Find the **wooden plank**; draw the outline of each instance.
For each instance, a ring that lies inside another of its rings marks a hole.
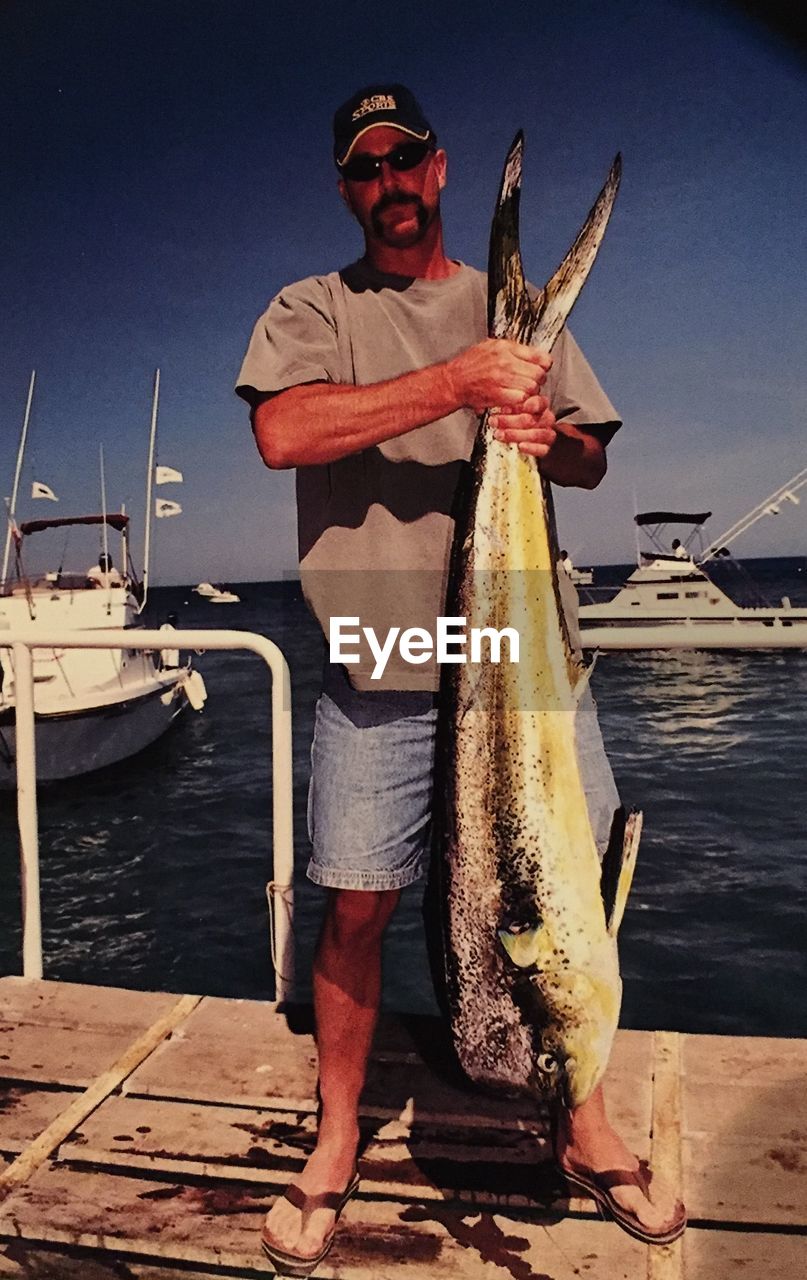
[[[327,1280],[512,1280],[512,1276],[559,1280],[607,1275],[608,1280],[635,1280],[646,1249],[612,1226],[590,1219],[543,1217],[520,1218],[511,1214],[469,1212],[442,1204],[395,1203],[360,1197],[348,1205],[332,1253],[316,1274]],[[258,1253],[260,1222],[272,1198],[248,1186],[215,1187],[150,1181],[105,1174],[72,1175],[62,1167],[43,1169],[8,1202],[0,1215],[1,1235],[81,1246],[122,1259],[131,1255],[185,1264],[270,1272]]]
[[[732,1088],[746,1084],[756,1086],[763,1081],[769,1086],[779,1082],[787,1084],[799,1078],[803,1081],[807,1074],[807,1039],[787,1038],[687,1035],[684,1040],[683,1057],[683,1071],[688,1082],[694,1085],[718,1081],[727,1084]]]
[[[317,1071],[316,1047],[310,1033],[295,1034],[273,1005],[252,1001],[230,1001],[206,998],[178,1035],[161,1047],[127,1082],[126,1092],[148,1097],[168,1097],[250,1107],[273,1106],[292,1111],[313,1110]],[[534,1128],[542,1112],[536,1103],[474,1091],[448,1067],[441,1049],[436,1055],[428,1052],[425,1063],[413,1055],[412,1021],[396,1030],[388,1018],[378,1049],[373,1053],[361,1107],[365,1116],[386,1119],[403,1116],[410,1125],[440,1117],[457,1123]],[[648,1132],[650,1107],[649,1057],[651,1041],[648,1033],[626,1033],[618,1035],[608,1079],[615,1121],[631,1134]],[[433,1041],[440,1042],[439,1022],[431,1020]]]
[[[684,1237],[685,1247],[686,1273],[688,1280],[798,1280],[805,1274],[805,1263],[807,1259],[807,1241],[803,1235],[777,1234],[762,1231],[751,1233],[708,1230],[689,1230]]]
[[[40,1089],[28,1084],[11,1084],[0,1081],[0,1151],[7,1153],[18,1153],[62,1111],[76,1095],[77,1091],[58,1089]]]
[[[680,1036],[673,1032],[654,1032],[651,1165],[655,1174],[683,1198],[683,1185],[681,1151],[681,1053]],[[669,1245],[648,1247],[646,1272],[647,1280],[680,1280],[683,1276],[683,1244],[680,1239]]]
[[[84,1088],[116,1060],[135,1036],[175,1003],[176,997],[161,993],[146,993],[10,977],[0,978],[0,1076],[14,1080],[34,1080],[41,1083],[57,1083]]]
[[[723,1221],[760,1226],[779,1225],[807,1230],[807,1154],[804,1143],[758,1140],[724,1142],[711,1138],[706,1146],[700,1137],[684,1139],[684,1159],[688,1206],[692,1217],[708,1221]],[[804,1241],[805,1263],[807,1265],[807,1241]]]
[[[195,996],[183,996],[154,1022],[124,1053],[115,1064],[101,1075],[85,1092],[74,1099],[37,1138],[33,1140],[9,1167],[0,1174],[0,1198],[4,1197],[27,1180],[74,1128],[86,1118],[113,1089],[117,1088],[143,1059],[193,1011],[201,997]]]
[[[140,1262],[135,1258],[127,1258],[124,1265],[116,1255],[95,1254],[57,1246],[44,1246],[39,1242],[15,1241],[4,1248],[0,1245],[0,1279],[5,1280],[68,1280],[124,1280],[179,1280],[214,1280],[215,1274],[207,1269],[203,1271],[179,1269],[166,1262]],[[228,1273],[228,1280],[232,1280],[232,1273]]]
[[[803,1142],[807,1140],[807,1091],[805,1087],[806,1071],[771,1082],[763,1075],[748,1083],[729,1083],[725,1079],[684,1081],[684,1102],[687,1134],[707,1140],[715,1136],[725,1140],[745,1141],[751,1137],[776,1142]]]
[[[315,1142],[315,1118],[311,1115],[292,1116],[284,1112],[252,1112],[241,1109],[195,1106],[185,1103],[111,1097],[60,1149],[60,1159],[73,1165],[159,1171],[181,1177],[191,1175],[222,1180],[260,1182],[279,1191],[298,1173]],[[557,1198],[565,1188],[551,1159],[546,1141],[529,1132],[422,1127],[410,1133],[404,1126],[387,1124],[363,1130],[366,1145],[361,1162],[362,1180],[374,1193],[400,1199],[460,1199],[468,1203],[541,1206]]]
[[[259,1105],[278,1097],[288,1097],[292,1109],[309,1105],[316,1089],[316,1058],[314,1042],[309,1035],[294,1035],[274,1005],[255,1001],[233,1001],[207,997],[189,1019],[181,1034],[162,1046],[128,1081],[127,1092]]]
[[[28,1024],[42,1026],[91,1029],[103,1027],[107,1029],[129,1031],[135,1026],[149,1024],[176,1001],[177,996],[170,993],[137,991],[125,989],[25,978],[15,975],[0,977],[0,1021],[14,1026]]]
[[[111,1031],[22,1024],[3,1038],[4,1052],[9,1055],[0,1063],[0,1076],[7,1080],[59,1085],[80,1089],[86,1088],[100,1072],[115,1062],[136,1034],[150,1022],[146,1021],[133,1027]]]
[[[236,1108],[128,1097],[110,1097],[60,1149],[60,1158],[75,1164],[136,1168],[225,1179],[260,1180],[281,1190],[302,1166],[314,1144],[315,1118],[312,1113]],[[438,1194],[486,1204],[541,1205],[561,1196],[565,1189],[554,1168],[543,1128],[516,1129],[419,1123],[413,1128],[399,1121],[364,1122],[362,1126],[366,1147],[362,1163],[363,1175],[381,1193],[402,1199],[415,1194],[431,1198]],[[631,1140],[641,1155],[649,1154],[647,1131]],[[574,1207],[592,1212],[590,1202],[581,1199]]]
[[[710,1037],[686,1037],[684,1045],[685,1175],[692,1215],[708,1221],[730,1220],[739,1223],[807,1227],[807,1195],[804,1188],[807,1171],[807,1099],[803,1085],[807,1069],[807,1041]]]

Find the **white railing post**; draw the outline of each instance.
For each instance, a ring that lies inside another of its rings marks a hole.
[[[290,669],[282,652],[272,641],[256,633],[224,630],[136,630],[50,631],[44,628],[35,635],[12,630],[0,632],[0,645],[13,649],[15,672],[16,738],[18,809],[22,862],[22,889],[24,932],[24,977],[42,977],[42,972],[32,657],[33,648],[117,649],[250,650],[263,659],[271,672],[272,763],[269,782],[272,805],[273,876],[268,885],[272,955],[278,1004],[291,998],[294,978],[293,904],[293,777]]]
[[[26,643],[19,641],[13,644],[15,704],[16,712],[17,808],[20,843],[23,944],[23,975],[28,978],[41,978],[43,974],[36,777],[33,664],[31,648]]]

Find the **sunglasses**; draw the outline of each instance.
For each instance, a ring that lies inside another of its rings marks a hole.
[[[385,154],[378,156],[361,153],[348,160],[341,167],[342,176],[352,182],[367,182],[376,178],[381,174],[382,166],[385,162],[395,171],[405,171],[413,169],[421,163],[429,151],[434,150],[429,142],[414,141],[400,144]]]

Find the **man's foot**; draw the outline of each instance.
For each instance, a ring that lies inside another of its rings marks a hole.
[[[645,1162],[640,1162],[608,1122],[602,1106],[593,1099],[571,1113],[563,1108],[558,1114],[555,1136],[555,1156],[560,1167],[573,1184],[595,1199],[604,1216],[610,1216],[630,1234],[648,1242],[669,1243],[683,1232],[687,1221],[684,1206],[669,1186],[652,1175]]]
[[[262,1237],[270,1247],[274,1247],[283,1253],[296,1255],[301,1261],[318,1258],[333,1231],[340,1211],[335,1207],[300,1210],[281,1194],[275,1202],[265,1219]],[[341,1193],[349,1187],[355,1175],[358,1132],[354,1136],[332,1143],[320,1141],[300,1174],[294,1178],[294,1185],[306,1196],[317,1196],[329,1193]]]

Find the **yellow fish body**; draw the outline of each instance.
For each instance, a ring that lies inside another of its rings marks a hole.
[[[558,552],[550,487],[531,458],[495,440],[484,417],[482,421],[458,515],[446,613],[465,618],[467,630],[515,628],[520,641],[518,662],[510,662],[505,639],[498,660],[444,666],[438,741],[434,863],[442,929],[446,995],[456,1052],[466,1073],[476,1083],[518,1091],[559,1093],[574,1107],[588,1097],[604,1073],[618,1019],[621,994],[616,938],[638,844],[639,814],[615,825],[605,864],[601,867],[577,757],[574,713],[589,678],[567,628],[558,581]],[[517,216],[523,141],[519,134],[508,157],[491,237],[489,304],[491,333],[549,349],[560,331],[596,253],[618,185],[618,160],[572,251],[537,300],[527,293],[520,259]]]

